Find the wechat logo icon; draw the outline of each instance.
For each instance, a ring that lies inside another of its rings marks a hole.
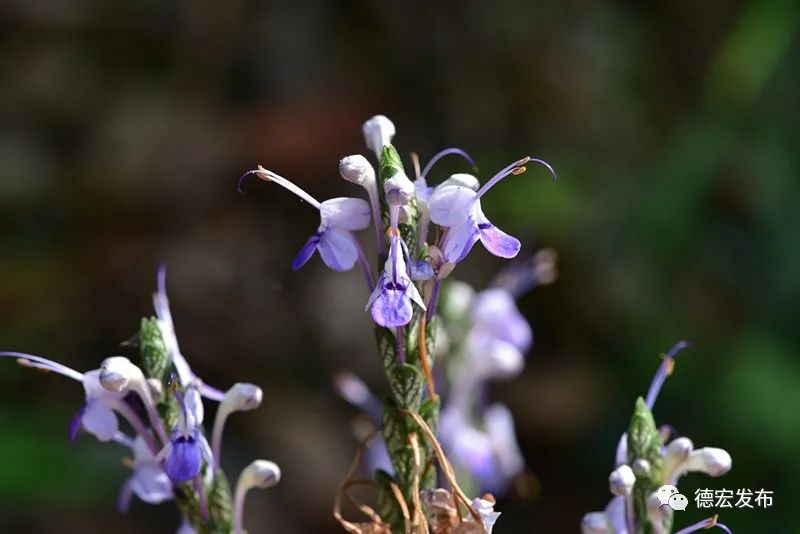
[[[686,496],[680,493],[676,487],[672,485],[665,485],[657,489],[656,496],[661,506],[668,506],[673,510],[678,510],[683,511],[687,508],[688,500]]]

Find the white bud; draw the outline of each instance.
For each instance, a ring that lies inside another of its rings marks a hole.
[[[253,384],[245,383],[235,383],[226,393],[222,402],[227,410],[232,411],[248,411],[257,408],[261,403],[263,394],[261,388]]]
[[[397,173],[384,183],[384,190],[386,195],[386,199],[389,204],[393,206],[404,206],[408,204],[413,197],[415,192],[415,186],[403,171]]]
[[[122,392],[128,389],[133,381],[144,381],[144,377],[142,371],[127,358],[119,356],[106,358],[102,363],[100,369],[99,380],[101,385],[109,391]]]
[[[608,520],[607,515],[603,512],[592,512],[587,514],[582,518],[581,527],[582,534],[611,534],[612,530]]]
[[[391,120],[382,115],[375,115],[363,124],[362,129],[367,147],[375,153],[379,161],[384,146],[390,144],[392,139],[395,134],[395,127]]]
[[[263,460],[255,460],[242,471],[237,486],[247,489],[254,488],[266,489],[274,486],[279,483],[281,476],[280,468],[274,462]]]
[[[466,173],[457,173],[452,175],[438,186],[440,188],[453,185],[465,187],[474,191],[478,190],[480,186],[478,179],[474,176]]]
[[[339,171],[341,176],[346,180],[366,187],[366,186],[375,182],[376,178],[375,170],[365,157],[361,155],[351,155],[342,159],[339,164]]]
[[[631,494],[636,478],[631,468],[627,465],[623,464],[615,469],[609,476],[609,485],[611,493],[618,496],[627,496]]]
[[[693,442],[688,438],[682,437],[676,439],[668,444],[666,454],[667,459],[673,459],[683,462],[693,450]]]
[[[682,472],[698,471],[705,473],[711,476],[718,477],[728,472],[732,466],[732,459],[728,452],[720,448],[708,447],[704,447],[691,453],[687,459],[681,467]]]

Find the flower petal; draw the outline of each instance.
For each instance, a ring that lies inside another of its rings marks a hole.
[[[358,258],[358,250],[353,236],[347,231],[330,228],[321,233],[318,248],[319,252],[323,261],[327,266],[335,271],[346,271],[352,269]]]
[[[358,198],[353,198],[339,197],[322,202],[320,206],[321,225],[326,228],[333,228],[352,231],[365,229],[371,224],[371,213],[369,205],[365,200]]]
[[[397,289],[384,289],[374,302],[371,310],[372,316],[376,323],[385,327],[393,327],[402,326],[408,324],[411,320],[413,312],[411,302],[405,291]]]
[[[372,291],[365,306],[364,311],[369,311],[375,301],[381,294],[383,290],[385,284],[389,282],[390,279],[388,274],[385,270],[380,276],[375,287]]]
[[[143,501],[152,504],[157,504],[168,500],[173,499],[172,482],[162,468],[156,463],[138,466],[130,480],[130,488],[137,497]]]
[[[110,441],[119,429],[117,417],[112,410],[104,405],[100,402],[94,401],[87,404],[83,413],[81,420],[83,427],[100,441]]]
[[[191,386],[186,389],[184,397],[188,415],[189,415],[189,425],[192,427],[196,427],[202,425],[204,418],[204,408],[198,387]]]
[[[473,218],[468,218],[464,223],[458,226],[450,228],[447,232],[443,245],[442,250],[445,260],[452,263],[457,263],[464,259],[479,238],[479,231],[476,225]]]
[[[453,227],[463,224],[471,215],[476,199],[476,192],[469,188],[461,185],[440,185],[435,189],[428,202],[431,220],[436,224],[446,227]]]
[[[507,379],[518,375],[523,371],[525,359],[521,351],[511,343],[491,336],[481,329],[470,333],[467,339],[466,349],[472,371],[482,379]]]
[[[501,404],[493,404],[486,409],[484,416],[485,429],[492,444],[500,473],[509,479],[514,477],[525,469],[525,462],[517,442],[515,427],[512,414],[508,408]]]
[[[171,480],[175,482],[181,482],[190,480],[198,474],[202,466],[202,455],[197,442],[197,431],[193,431],[187,438],[179,433],[174,433],[171,442],[171,449],[168,454],[164,463],[164,470]]]
[[[478,190],[480,185],[478,179],[473,175],[465,173],[458,173],[452,175],[446,180],[440,184],[440,187],[453,186],[459,186],[466,187],[474,191]]]
[[[504,258],[514,258],[519,252],[521,248],[521,243],[515,238],[505,233],[486,220],[486,222],[479,224],[480,235],[480,239],[486,249],[491,253],[496,256]]]
[[[70,441],[74,441],[77,437],[77,435],[81,427],[82,419],[86,409],[86,405],[83,405],[76,413],[71,420],[69,426],[68,435]]]
[[[512,344],[520,350],[525,351],[531,346],[533,336],[530,326],[525,318],[519,311],[512,295],[508,292],[499,288],[491,288],[478,293],[472,306],[472,315],[471,319],[475,329],[485,333],[489,336],[498,338]]]
[[[291,265],[293,270],[297,270],[304,266],[310,259],[313,255],[321,238],[318,234],[314,234],[306,242],[292,261]]]

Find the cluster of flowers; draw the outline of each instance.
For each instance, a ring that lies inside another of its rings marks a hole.
[[[532,339],[531,329],[516,307],[515,297],[548,277],[542,256],[527,268],[528,274],[475,295],[468,286],[451,283],[443,291],[443,282],[479,241],[494,256],[514,259],[521,249],[521,243],[492,224],[480,206],[483,196],[504,178],[525,173],[528,162],[543,165],[555,179],[555,172],[546,162],[529,156],[513,162],[481,185],[473,174],[455,173],[434,187],[427,180],[435,164],[446,155],[458,155],[474,168],[475,162],[463,149],[449,148],[435,154],[421,170],[414,155],[415,179],[410,180],[392,143],[396,127],[386,116],[376,116],[363,123],[365,143],[378,159],[378,173],[363,155],[349,155],[339,162],[340,177],[365,189],[367,199],[342,197],[320,202],[290,180],[260,166],[243,174],[238,185],[249,175],[285,188],[320,212],[320,225],[291,263],[298,270],[317,252],[326,266],[336,271],[347,271],[359,264],[369,290],[365,308],[372,316],[391,393],[381,404],[354,374],[341,374],[336,382],[343,397],[365,411],[384,436],[368,449],[368,463],[377,469],[376,482],[389,498],[381,510],[383,519],[398,529],[424,524],[419,503],[426,504],[429,521],[440,512],[450,520],[461,519],[457,505],[443,508],[442,489],[432,489],[437,479],[426,465],[441,444],[454,463],[438,458],[445,473],[454,467],[473,479],[472,487],[501,492],[524,467],[508,409],[500,405],[484,406],[486,381],[519,374]],[[491,499],[475,499],[464,522],[481,519],[480,529],[490,532],[497,515]],[[435,354],[446,354],[447,381],[439,380],[437,385],[447,391],[438,438],[432,437],[438,422],[441,403],[432,369]],[[379,270],[375,273],[355,232],[374,226]],[[446,303],[455,302],[453,316],[443,315],[444,327],[438,319]],[[440,343],[437,351],[434,339],[449,337],[450,343]],[[342,522],[350,532],[361,532],[356,526]],[[417,447],[418,435],[427,437],[427,443]]]
[[[99,368],[82,373],[62,364],[42,357],[16,352],[0,352],[0,356],[15,358],[20,365],[62,375],[81,383],[85,392],[85,401],[69,424],[69,438],[74,441],[82,430],[105,442],[115,442],[129,451],[132,457],[128,462],[133,472],[121,488],[118,500],[119,511],[127,511],[133,496],[153,505],[175,499],[183,518],[178,534],[213,532],[243,532],[244,495],[252,488],[268,488],[280,482],[280,470],[275,463],[258,459],[241,471],[233,497],[220,464],[223,432],[228,416],[234,412],[253,410],[261,404],[262,392],[257,385],[237,382],[226,393],[206,384],[193,371],[179,349],[166,292],[166,274],[163,266],[158,273],[157,291],[152,295],[156,317],[142,320],[138,338],[142,362],[141,368],[122,355],[105,358]],[[203,431],[204,399],[218,403],[210,443]],[[121,427],[119,417],[128,423],[128,430]]]
[[[445,452],[455,468],[463,488],[469,488],[471,493],[501,495],[507,491],[513,480],[525,470],[526,464],[517,442],[513,418],[508,408],[500,403],[487,404],[487,390],[491,381],[514,378],[524,369],[525,353],[532,344],[533,337],[531,327],[516,306],[516,299],[536,286],[550,284],[555,278],[555,255],[549,248],[540,251],[530,260],[511,263],[499,274],[489,288],[477,293],[469,284],[461,281],[451,281],[442,293],[439,308],[443,320],[437,333],[436,359],[445,366],[445,372],[437,376],[437,388],[444,398],[438,435]],[[381,427],[380,402],[361,379],[351,372],[339,372],[333,382],[340,395],[364,414],[375,428]],[[392,467],[384,439],[374,439],[368,442],[363,459],[363,469],[370,473],[378,469],[391,473]],[[366,434],[361,425],[353,425],[358,438]]]
[[[659,498],[658,491],[667,486],[671,493],[677,493],[677,485],[680,478],[689,472],[700,472],[715,477],[722,476],[731,469],[732,459],[724,449],[710,447],[696,448],[688,437],[678,437],[670,440],[673,429],[667,425],[657,429],[651,412],[664,382],[674,369],[675,356],[689,344],[681,340],[666,354],[650,386],[645,399],[638,398],[635,412],[628,431],[622,435],[617,448],[615,466],[609,477],[609,486],[613,497],[604,511],[587,513],[584,517],[581,525],[583,534],[633,534],[644,531],[659,534],[666,534],[672,531],[673,509]],[[717,515],[679,530],[674,534],[687,534],[715,526],[731,534],[729,527],[717,521]]]

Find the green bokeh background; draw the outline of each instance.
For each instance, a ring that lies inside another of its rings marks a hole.
[[[682,337],[691,340],[655,409],[655,417],[700,444],[725,447],[735,465],[725,478],[686,477],[680,490],[762,488],[776,492],[773,509],[719,511],[736,533],[798,532],[794,503],[800,495],[800,366],[798,362],[800,266],[798,51],[799,5],[791,0],[679,2],[297,2],[43,1],[0,5],[0,347],[50,356],[81,371],[94,368],[136,332],[140,316],[149,313],[157,263],[167,261],[173,310],[182,347],[200,375],[221,388],[241,379],[262,384],[266,400],[257,412],[233,416],[227,431],[224,466],[233,477],[253,457],[271,458],[283,467],[284,481],[274,490],[249,495],[246,523],[250,532],[338,532],[329,509],[356,446],[349,427],[354,412],[331,392],[330,375],[340,367],[357,371],[379,392],[385,392],[358,273],[332,274],[317,260],[293,274],[289,260],[317,225],[315,214],[283,191],[250,181],[245,197],[234,190],[238,174],[262,162],[323,198],[361,193],[337,177],[338,158],[364,149],[359,126],[368,116],[382,112],[395,120],[402,155],[416,149],[424,160],[441,147],[458,145],[473,153],[482,177],[526,153],[546,158],[560,173],[555,185],[537,168],[501,184],[484,200],[485,211],[498,226],[521,238],[527,250],[546,245],[559,251],[560,280],[523,298],[519,304],[534,326],[537,341],[524,374],[491,390],[516,413],[519,438],[539,490],[501,499],[499,532],[576,532],[583,513],[604,507],[616,443],[665,350]],[[119,446],[98,444],[85,434],[74,445],[66,441],[67,422],[83,401],[81,387],[62,377],[41,375],[6,361],[0,364],[0,532],[174,532],[177,512],[136,502],[127,516],[115,512],[116,491],[127,475]],[[456,275],[484,286],[503,262],[477,249]],[[691,504],[677,524],[688,524],[704,516]],[[452,160],[441,171],[464,169]]]

